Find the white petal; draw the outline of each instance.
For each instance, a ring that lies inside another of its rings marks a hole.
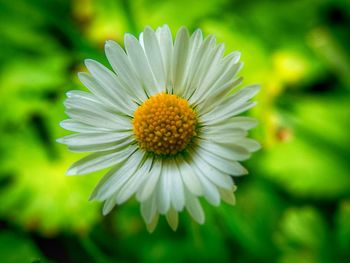
[[[220,68],[221,74],[219,75],[218,73],[218,78],[212,84],[212,86],[208,86],[209,90],[210,91],[214,91],[218,88],[224,83],[226,83],[230,80],[235,78],[236,74],[241,70],[244,64],[243,62],[238,62],[240,54],[238,52],[235,56],[227,58],[227,57],[222,60],[221,69]]]
[[[153,233],[158,223],[159,218],[159,214],[155,214],[153,218],[149,224],[146,224],[147,229],[149,233]]]
[[[233,205],[235,205],[236,201],[235,197],[234,192],[236,189],[236,188],[234,185],[232,189],[227,189],[219,188],[220,195],[222,200],[228,204]]]
[[[204,213],[201,205],[197,197],[193,196],[189,191],[186,191],[186,208],[189,213],[192,217],[197,223],[202,224],[204,223],[205,219]]]
[[[177,231],[176,230],[178,226],[178,214],[176,210],[172,208],[167,212],[166,217],[168,223],[172,229],[173,231]]]
[[[215,112],[211,112],[207,115],[209,120],[204,121],[201,119],[205,124],[206,125],[212,125],[220,123],[224,123],[229,121],[229,119],[239,114],[248,110],[253,107],[257,104],[254,100],[253,102],[246,102],[240,105],[237,105],[233,104],[229,106],[224,108],[221,112],[219,110]]]
[[[193,165],[194,165],[201,171],[203,176],[204,176],[216,185],[223,188],[229,189],[233,186],[233,182],[230,176],[226,173],[225,174],[222,168],[220,171],[220,166],[216,163],[209,163],[206,161],[207,159],[204,151],[200,151],[200,149],[195,150],[189,149],[189,153],[191,154]]]
[[[90,145],[103,144],[120,141],[132,135],[130,134],[132,133],[124,132],[125,133],[117,132],[110,132],[106,133],[80,133],[76,134],[68,135],[64,137],[57,139],[57,142],[69,145],[76,146]]]
[[[103,102],[107,103],[108,105],[113,106],[115,102],[111,98],[105,90],[101,86],[92,76],[85,72],[79,72],[78,75],[79,80],[80,80],[85,87],[89,90],[97,97]]]
[[[101,88],[103,88],[107,95],[111,97],[115,102],[125,110],[131,106],[131,99],[125,90],[123,86],[118,80],[117,76],[111,71],[100,63],[90,59],[85,60],[85,64],[88,69]]]
[[[82,110],[89,109],[87,110],[95,112],[99,114],[103,114],[106,113],[107,117],[112,115],[111,114],[115,116],[121,117],[119,118],[125,119],[126,112],[120,113],[115,111],[115,108],[114,110],[103,105],[90,100],[85,100],[78,98],[74,97],[68,98],[64,101],[64,105],[67,110],[81,109]]]
[[[171,185],[171,176],[172,176],[171,172],[172,172],[168,162],[166,161],[168,160],[164,160],[163,163],[162,170],[158,184],[157,190],[157,207],[160,214],[164,214],[168,211],[170,207]]]
[[[221,129],[215,127],[209,126],[203,126],[205,127],[201,128],[200,138],[210,141],[227,142],[225,141],[239,140],[239,139],[247,136],[247,131],[242,129],[237,128],[225,127],[220,127]]]
[[[136,146],[132,145],[124,149],[117,151],[114,150],[106,152],[100,152],[94,153],[83,158],[71,165],[67,172],[67,175],[80,175],[89,173],[100,170],[113,165],[124,162],[137,148]]]
[[[241,52],[237,51],[234,51],[225,56],[224,60],[223,58],[223,63],[230,63],[234,64],[238,62],[239,61],[241,56]]]
[[[126,115],[126,111],[118,111],[116,106],[105,102],[100,100],[100,98],[99,98],[93,94],[90,93],[77,90],[71,90],[66,93],[67,97],[67,98],[64,103],[64,104],[67,108],[80,108],[76,106],[79,105],[81,107],[86,106],[84,107],[91,108],[89,107],[95,108],[99,110],[110,112],[118,112],[118,115]]]
[[[171,196],[171,203],[175,210],[178,211],[182,211],[185,203],[184,189],[182,180],[181,175],[176,164],[174,159],[169,159],[170,164],[171,168],[172,174],[170,177],[171,181],[170,187],[171,185],[171,192],[170,190]]]
[[[203,96],[207,96],[208,92],[214,83],[217,78],[218,73],[221,77],[222,69],[219,73],[220,64],[224,49],[224,45],[222,44],[215,46],[214,40],[212,46],[211,46],[203,59],[201,64],[199,66],[201,70],[197,74],[194,80],[195,85],[197,88],[191,100],[198,104],[198,102],[203,100]]]
[[[208,149],[199,148],[195,150],[202,156],[205,161],[222,172],[229,175],[243,175],[248,173],[247,171],[241,164],[236,161],[230,156],[226,156],[226,158],[223,157],[219,155],[215,152],[210,152],[210,150]]]
[[[186,63],[188,54],[189,44],[189,34],[187,28],[183,27],[181,27],[177,33],[174,45],[173,56],[173,68],[172,66],[173,74],[172,72],[174,86],[173,89],[174,93],[180,96],[183,96],[184,90],[185,75]]]
[[[102,214],[105,216],[106,215],[113,209],[116,203],[115,204],[115,199],[113,195],[112,197],[108,198],[105,202],[103,206]]]
[[[203,40],[202,31],[198,29],[192,34],[192,35],[190,39],[190,45],[188,55],[186,70],[186,77],[185,88],[183,98],[188,98],[193,94],[194,90],[194,86],[191,87],[191,82],[193,78],[193,75],[198,65],[196,65],[196,64],[198,57],[197,55],[200,50],[200,48],[202,45]]]
[[[199,196],[203,194],[203,192],[200,181],[192,168],[181,155],[176,156],[176,161],[184,183],[190,192],[195,195]]]
[[[143,151],[138,150],[129,157],[126,162],[121,165],[121,166],[111,170],[104,177],[99,183],[96,187],[92,195],[91,194],[91,199],[104,200],[108,198],[113,194],[117,192],[122,186],[135,172],[139,167],[142,161],[145,154]]]
[[[209,35],[203,42],[197,53],[196,57],[194,58],[192,67],[194,67],[194,69],[189,76],[188,80],[188,84],[191,90],[189,100],[190,104],[195,104],[201,95],[197,92],[200,88],[200,84],[203,78],[207,72],[207,70],[210,65],[210,61],[215,54],[215,38],[213,35]]]
[[[128,199],[137,191],[140,186],[140,185],[144,183],[144,181],[148,179],[149,171],[151,167],[153,158],[147,158],[144,163],[128,181],[123,186],[116,196],[117,204],[120,204],[124,202]]]
[[[105,51],[110,64],[115,72],[119,74],[118,76],[121,80],[123,84],[127,86],[129,93],[135,95],[139,103],[147,99],[146,94],[138,77],[130,62],[128,57],[125,53],[123,49],[117,43],[113,41],[107,41],[105,47]]]
[[[205,199],[211,204],[214,206],[219,206],[220,204],[220,196],[217,187],[211,182],[202,174],[202,176],[199,176],[199,179],[202,185]]]
[[[132,130],[132,125],[130,117],[125,117],[97,109],[86,108],[84,107],[78,108],[81,106],[79,105],[75,108],[69,108],[65,111],[67,115],[71,118],[88,125],[93,126],[104,128],[111,130],[120,131],[127,131]]]
[[[201,115],[222,106],[223,102],[228,98],[230,93],[237,89],[238,86],[242,84],[243,78],[244,77],[236,77],[238,78],[234,78],[230,79],[226,82],[219,84],[218,85],[215,90],[207,91],[207,94],[204,94],[199,102],[197,102],[198,106],[198,111],[199,111]]]
[[[164,71],[165,67],[164,68],[161,52],[157,38],[154,32],[150,27],[146,27],[143,35],[144,43],[144,49],[153,73],[157,81],[158,92],[165,92],[166,88],[165,86],[166,82],[166,76]]]
[[[148,177],[144,184],[139,190],[136,196],[138,200],[138,201],[142,202],[146,200],[147,200],[154,191],[157,185],[162,169],[162,164],[161,159],[155,159],[155,160],[151,169],[148,175],[146,176]]]
[[[97,144],[76,145],[68,145],[68,149],[73,152],[93,152],[106,151],[113,150],[118,151],[124,148],[132,143],[134,143],[134,137],[130,136],[118,141],[111,142],[107,143]]]
[[[243,117],[236,117],[231,120],[231,125],[235,125],[240,128],[248,130],[253,128],[257,126],[258,122],[255,118],[250,117],[246,117],[242,116]]]
[[[120,103],[120,99],[115,95],[111,95],[110,92],[112,91],[106,91],[103,86],[98,83],[94,78],[87,73],[83,72],[78,72],[78,76],[80,80],[84,85],[86,87],[103,103],[110,108],[122,113],[124,113],[130,115],[133,111],[135,109],[136,105],[137,104],[133,103],[131,99],[128,100],[131,100],[127,103],[123,103],[125,102]],[[124,98],[125,100],[125,96],[123,96]]]
[[[144,41],[144,32],[141,32],[139,36],[139,42],[142,48],[145,50]]]
[[[242,139],[235,141],[235,145],[236,144],[242,147],[247,149],[248,151],[253,152],[254,152],[260,149],[261,147],[260,143],[252,139],[248,138],[242,138]]]
[[[100,132],[106,132],[111,131],[111,130],[104,128],[96,127],[85,124],[78,121],[74,119],[67,119],[60,122],[60,126],[65,129],[70,131],[77,132],[93,133]]]
[[[233,112],[238,109],[245,103],[254,96],[255,96],[260,89],[261,88],[257,85],[252,85],[245,88],[244,88],[230,96],[225,99],[221,105],[217,107],[212,111],[201,111],[201,120],[205,122],[210,121],[210,120],[219,118],[222,116],[228,115],[230,112],[232,117],[235,113]]]
[[[241,69],[244,63],[240,62],[238,63],[226,65],[224,63],[222,67],[221,73],[217,79],[208,85],[207,91],[196,101],[193,102],[199,106],[201,111],[205,109],[207,111],[211,110],[217,106],[217,105],[221,105],[222,101],[230,91],[234,90],[237,86],[241,84],[243,78],[241,77],[237,78],[236,75]]]
[[[154,218],[154,215],[155,217],[157,211],[156,208],[156,195],[154,194],[147,200],[143,202],[141,202],[141,214],[146,224],[150,224]]]
[[[171,75],[172,70],[173,50],[173,45],[172,36],[169,28],[166,24],[162,27],[157,29],[156,35],[159,42],[160,49],[164,68],[164,72],[166,76],[166,87],[168,92],[171,92],[173,84],[172,73]]]
[[[217,78],[219,66],[221,62],[224,51],[224,44],[220,43],[222,44],[217,45],[213,51],[213,53],[211,57],[211,62],[207,68],[207,74],[204,75],[202,80],[201,81],[199,86],[201,87],[203,91],[207,90],[208,88],[214,81]],[[206,93],[205,92],[202,94],[204,95]]]
[[[100,105],[100,106],[104,106],[104,104],[100,102],[99,98],[93,94],[86,92],[78,90],[71,90],[65,93],[68,98],[79,98],[79,99],[91,101],[96,103]]]
[[[161,87],[158,86],[143,49],[137,39],[133,36],[129,34],[125,34],[125,47],[129,58],[137,74],[143,85],[143,88],[149,96],[151,96],[161,91]]]
[[[231,160],[235,160],[242,161],[248,159],[251,155],[249,151],[242,147],[233,143],[226,143],[212,142],[204,140],[196,139],[195,142],[198,146],[207,151],[217,155],[221,157],[226,158]]]
[[[240,117],[235,117],[226,122],[217,123],[213,125],[208,125],[201,128],[201,131],[204,131],[214,135],[214,133],[221,134],[226,133],[221,131],[227,131],[227,134],[228,135],[232,133],[228,131],[230,131],[238,129],[248,130],[254,128],[258,123],[258,122],[255,118],[249,117],[244,117],[238,116]]]

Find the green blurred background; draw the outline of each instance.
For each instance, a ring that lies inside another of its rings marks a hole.
[[[234,1],[227,0],[207,1],[183,0],[166,1],[162,0],[104,1],[80,0],[67,1],[23,0],[0,0],[0,262],[275,262],[349,262],[350,254],[350,50],[350,2],[338,0]],[[204,203],[206,222],[203,226],[195,224],[186,213],[181,213],[179,230],[173,233],[163,218],[153,235],[147,232],[139,213],[139,206],[135,199],[113,210],[110,215],[102,217],[100,204],[88,202],[87,198],[103,172],[81,177],[66,177],[65,172],[70,164],[83,155],[69,153],[65,147],[55,143],[55,139],[68,133],[59,127],[58,123],[65,118],[63,104],[65,92],[71,89],[84,89],[77,79],[76,72],[85,70],[82,63],[85,58],[96,59],[108,65],[102,49],[106,39],[114,39],[123,45],[123,36],[126,31],[138,35],[147,24],[155,28],[165,23],[175,32],[182,25],[186,25],[192,31],[199,27],[207,34],[215,34],[219,42],[225,42],[227,52],[240,49],[245,66],[241,74],[245,84],[260,83],[263,88],[258,97],[258,105],[250,114],[259,118],[260,124],[251,134],[263,144],[263,149],[246,162],[250,175],[238,179],[237,204],[234,208],[224,204],[216,209]]]

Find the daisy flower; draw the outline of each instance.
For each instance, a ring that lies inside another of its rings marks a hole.
[[[259,91],[259,86],[253,85],[238,90],[242,78],[236,76],[243,64],[239,61],[240,53],[236,51],[224,56],[224,44],[217,44],[213,34],[203,38],[201,30],[196,30],[191,36],[184,26],[177,32],[174,42],[168,26],[164,25],[155,31],[147,26],[138,39],[127,33],[124,40],[125,50],[114,41],[106,41],[105,52],[113,71],[93,60],[87,59],[85,63],[89,73],[78,73],[79,79],[90,92],[76,91],[69,91],[65,102],[66,112],[70,118],[61,122],[62,128],[78,133],[60,138],[59,142],[67,145],[70,150],[76,152],[91,152],[91,154],[73,164],[67,171],[67,175],[82,175],[109,167],[111,168],[96,187],[91,196],[91,200],[104,201],[103,214],[109,213],[115,205],[122,204],[133,196],[140,202],[142,216],[150,232],[157,226],[159,215],[165,215],[170,226],[175,230],[178,224],[178,213],[185,210],[200,224],[204,224],[205,216],[198,197],[204,197],[211,205],[218,206],[222,200],[230,204],[235,204],[234,192],[236,188],[232,176],[246,175],[247,171],[239,162],[248,159],[253,152],[259,149],[259,143],[246,137],[247,131],[258,124],[254,118],[236,116],[257,104],[249,100]]]

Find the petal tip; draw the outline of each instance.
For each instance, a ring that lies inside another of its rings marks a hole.
[[[202,218],[196,222],[199,224],[202,225],[205,223],[205,218],[204,217]]]
[[[64,128],[65,126],[65,120],[64,120],[60,122],[59,125],[60,127]],[[58,140],[57,138],[56,141]]]
[[[111,48],[117,43],[115,41],[111,40],[106,40],[105,43],[105,49]]]
[[[85,66],[89,69],[90,68],[95,64],[96,64],[96,61],[92,59],[88,59],[90,58],[84,60],[84,62]]]
[[[248,175],[249,173],[249,171],[245,168],[243,168],[242,171],[242,175]]]
[[[171,228],[173,232],[176,232],[177,230],[177,224],[176,226],[170,225]]]
[[[70,168],[66,171],[66,175],[69,176],[77,175],[78,173],[78,169],[76,167],[72,167]]]
[[[58,143],[64,144],[64,137],[60,137],[62,138],[57,138],[56,141]]]
[[[109,211],[108,211],[105,209],[102,210],[102,215],[105,216],[109,214],[111,212]]]
[[[90,75],[86,72],[78,72],[77,75],[78,78],[81,83],[85,86],[87,85],[85,84],[88,79],[89,79]]]

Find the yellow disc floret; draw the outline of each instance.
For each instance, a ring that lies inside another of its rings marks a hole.
[[[134,112],[133,126],[133,130],[140,147],[147,151],[153,152],[157,154],[175,154],[185,149],[191,140],[191,139],[196,133],[196,115],[194,111],[190,106],[187,100],[181,98],[175,95],[160,93],[150,97]]]

